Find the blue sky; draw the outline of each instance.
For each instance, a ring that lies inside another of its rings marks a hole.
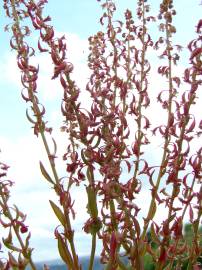
[[[56,244],[53,235],[54,228],[58,224],[56,219],[50,217],[51,211],[47,200],[55,197],[48,184],[43,180],[39,173],[38,162],[39,158],[46,163],[46,158],[37,140],[32,133],[32,130],[25,116],[26,105],[21,98],[20,92],[22,88],[19,82],[20,75],[17,71],[15,64],[15,57],[9,46],[9,34],[4,32],[3,29],[8,22],[4,15],[2,8],[0,8],[0,119],[0,138],[1,160],[11,165],[9,176],[16,182],[13,192],[13,200],[28,216],[28,223],[32,232],[32,246],[37,249],[33,256],[38,260],[58,258]],[[75,66],[75,78],[83,88],[89,73],[84,62],[88,53],[88,45],[87,40],[88,36],[100,29],[98,22],[101,14],[101,9],[97,0],[58,0],[60,1],[50,0],[44,11],[52,17],[52,22],[57,32],[66,34],[71,59]],[[61,91],[58,89],[59,85],[55,82],[46,81],[51,70],[46,62],[46,58],[41,57],[38,61],[41,63],[42,77],[40,84],[42,101],[46,102],[48,110],[48,119],[51,125],[55,126],[55,135],[60,141],[59,150],[62,154],[62,143],[66,139],[59,134],[59,128],[63,122],[59,112],[60,108]],[[176,0],[176,5],[177,15],[174,21],[178,31],[176,35],[176,42],[185,46],[190,39],[194,37],[195,26],[201,14],[202,7],[199,0]],[[78,251],[80,255],[85,255],[88,247],[88,243],[81,230],[85,209],[83,200],[77,202],[78,216],[78,221],[74,225],[78,231],[77,235]],[[129,7],[135,11],[135,1],[131,0],[116,0],[119,5],[118,13]],[[151,0],[152,10],[156,12],[159,2],[158,0]],[[82,191],[75,191],[75,197],[80,197]],[[64,172],[64,165],[60,165],[60,170]],[[185,58],[182,65],[188,64]]]

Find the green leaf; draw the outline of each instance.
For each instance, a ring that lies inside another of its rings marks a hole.
[[[46,170],[44,166],[40,160],[40,169],[42,174],[46,180],[52,184],[54,184],[54,182]]]
[[[3,242],[5,246],[9,249],[13,251],[21,252],[21,249],[15,246],[11,243],[6,242],[5,239],[2,239]]]
[[[73,269],[73,264],[70,252],[69,252],[68,248],[65,244],[64,241],[60,235],[58,235],[58,249],[60,256],[64,262],[68,265],[69,269]]]
[[[141,255],[145,254],[147,246],[145,242],[140,240],[139,243],[139,248],[138,246],[140,256],[143,256]]]
[[[8,235],[6,238],[2,238],[2,240],[5,246],[10,245],[8,244],[12,244],[12,232],[10,227]]]
[[[63,226],[65,226],[65,217],[61,210],[53,201],[49,200],[49,201],[54,212],[56,216]]]
[[[160,244],[160,241],[156,233],[154,228],[154,224],[152,222],[150,231],[151,235],[152,241],[157,244]]]
[[[96,193],[94,189],[90,186],[89,186],[87,187],[86,188],[86,189],[88,197],[88,203],[87,207],[90,212],[91,218],[92,216],[95,220],[97,218],[98,214],[97,204],[96,199]]]
[[[156,211],[157,207],[156,206],[156,202],[154,201],[152,205],[151,206],[151,207],[148,218],[151,220],[154,218]]]
[[[28,248],[29,246],[29,241],[31,237],[31,233],[29,232],[26,238],[25,243],[25,247]]]
[[[175,218],[176,214],[175,212],[173,215],[171,215],[167,222],[169,223]]]
[[[137,238],[139,238],[141,230],[140,228],[139,221],[138,223],[137,219],[134,218],[133,222],[134,224],[135,229]]]
[[[197,235],[198,231],[199,224],[198,220],[195,220],[193,223],[193,230],[195,235]]]

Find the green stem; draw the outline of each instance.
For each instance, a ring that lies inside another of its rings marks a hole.
[[[96,244],[96,234],[97,233],[93,232],[92,237],[92,243],[91,252],[89,265],[88,270],[93,270],[94,258],[95,258]]]

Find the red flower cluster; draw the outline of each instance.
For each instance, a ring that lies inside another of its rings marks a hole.
[[[58,196],[59,206],[50,200],[51,206],[61,225],[55,231],[60,255],[69,269],[81,270],[74,240],[74,230],[72,229],[71,218],[77,218],[73,208],[74,202],[71,196],[71,187],[84,185],[86,189],[88,218],[83,227],[84,232],[92,234],[92,244],[89,265],[89,270],[93,269],[97,237],[102,241],[101,261],[107,264],[106,269],[127,269],[123,263],[121,250],[129,258],[131,269],[144,269],[144,257],[146,253],[153,257],[157,270],[166,268],[181,267],[186,258],[190,258],[189,268],[198,269],[197,260],[201,253],[198,237],[199,226],[201,218],[201,190],[195,190],[201,185],[202,169],[202,150],[201,146],[194,154],[191,150],[191,145],[196,136],[201,136],[202,122],[191,113],[192,106],[196,103],[197,93],[202,83],[201,19],[196,26],[197,38],[188,44],[190,66],[184,70],[183,79],[174,73],[174,67],[180,59],[181,46],[172,44],[172,37],[177,32],[172,20],[176,13],[172,0],[161,1],[158,19],[161,20],[159,29],[163,34],[154,41],[149,32],[149,22],[155,23],[156,18],[150,15],[150,5],[144,0],[137,0],[136,22],[131,11],[126,9],[124,22],[115,19],[116,5],[112,0],[102,1],[103,14],[99,22],[106,28],[105,32],[100,31],[89,38],[89,49],[88,64],[91,74],[85,89],[90,96],[91,106],[88,111],[79,100],[81,91],[72,78],[73,64],[68,61],[66,40],[64,36],[56,39],[50,16],[43,17],[43,9],[47,1],[21,0],[12,1],[4,0],[4,7],[7,15],[13,22],[11,27],[12,35],[10,45],[17,53],[17,62],[21,75],[21,81],[24,88],[22,92],[23,99],[30,104],[32,114],[27,110],[27,118],[33,124],[34,134],[41,137],[51,166],[52,177],[40,161],[41,173],[52,186]],[[40,53],[46,53],[50,56],[53,66],[53,72],[51,79],[59,79],[63,93],[61,111],[64,118],[62,129],[67,135],[68,141],[63,157],[66,164],[66,177],[59,177],[56,166],[57,142],[52,138],[54,151],[51,152],[47,137],[52,131],[44,120],[46,112],[37,95],[37,82],[40,68],[31,64],[31,60],[36,50]],[[156,77],[161,76],[168,82],[167,89],[160,90],[157,99],[168,118],[160,125],[151,129],[152,120],[147,110],[150,105],[150,94],[149,75],[152,68],[147,55],[151,50],[159,52],[159,56],[163,63],[158,67]],[[158,165],[147,159],[150,146],[149,134],[160,135],[163,141],[162,157]],[[191,249],[183,238],[183,220],[188,209],[190,221],[193,226],[193,246]],[[145,182],[151,192],[151,202],[147,213],[142,213],[142,205],[137,204],[138,197],[144,192]],[[33,29],[39,33],[39,38],[35,49],[29,46],[26,39],[30,32],[29,27],[21,24],[28,18]],[[8,226],[15,226],[20,233],[26,233],[28,228],[24,224],[24,219],[1,224]],[[167,215],[160,225],[154,221],[159,205],[167,208]],[[151,224],[151,241],[148,240],[148,229]],[[140,224],[140,212],[143,217],[143,229]],[[181,91],[182,85],[186,85],[186,92]],[[5,186],[3,192],[5,197],[7,191]],[[158,245],[154,250],[152,244]]]

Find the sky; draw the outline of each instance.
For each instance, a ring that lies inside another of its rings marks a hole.
[[[57,201],[52,190],[40,174],[39,167],[39,159],[46,163],[46,158],[40,140],[33,135],[33,131],[30,126],[26,118],[25,113],[27,106],[21,98],[20,74],[17,70],[15,59],[15,54],[9,47],[9,42],[10,34],[3,31],[5,25],[9,23],[4,14],[2,8],[0,8],[0,147],[1,151],[0,156],[1,161],[10,164],[9,177],[15,181],[15,185],[12,189],[12,197],[11,201],[18,205],[21,210],[27,214],[27,223],[32,233],[31,245],[35,248],[34,257],[37,260],[45,260],[58,258],[56,243],[53,234],[54,228],[59,224],[52,214],[48,200],[51,199]],[[51,16],[52,22],[59,36],[64,34],[67,38],[67,44],[69,52],[69,58],[73,63],[75,68],[74,77],[81,89],[85,89],[85,84],[89,76],[89,72],[87,68],[86,61],[88,54],[88,37],[100,30],[99,19],[102,13],[99,3],[95,0],[63,0],[57,1],[53,0],[49,0],[45,8],[45,12]],[[52,71],[51,65],[48,61],[47,57],[42,56],[36,60],[40,63],[40,69],[41,75],[39,86],[42,103],[45,103],[48,109],[47,116],[50,125],[54,127],[54,135],[59,141],[59,152],[62,156],[66,139],[59,131],[62,124],[62,118],[60,114],[60,101],[62,96],[62,92],[57,82],[50,81],[50,75]],[[201,14],[202,7],[199,0],[177,0],[176,5],[177,15],[174,22],[177,28],[176,41],[186,47],[186,45],[190,39],[194,38],[195,27]],[[73,194],[75,198],[83,198],[76,201],[77,220],[74,224],[79,255],[87,255],[88,243],[86,236],[82,232],[82,223],[87,217],[85,213],[85,198],[83,190],[75,190]],[[120,17],[124,10],[128,7],[132,9],[135,15],[136,1],[130,0],[117,0],[118,6],[118,13]],[[152,8],[152,12],[157,12],[158,6],[160,1],[156,0],[150,1]],[[183,58],[182,63],[178,68],[180,72],[189,61]],[[59,170],[65,174],[65,164],[59,164]],[[152,80],[152,87],[157,87],[155,80]],[[148,202],[144,201],[143,209],[148,206]],[[201,108],[197,107],[197,112],[202,113]],[[32,35],[34,41],[37,37]],[[154,107],[154,111],[158,114],[158,112]],[[87,98],[84,102],[88,102]]]

